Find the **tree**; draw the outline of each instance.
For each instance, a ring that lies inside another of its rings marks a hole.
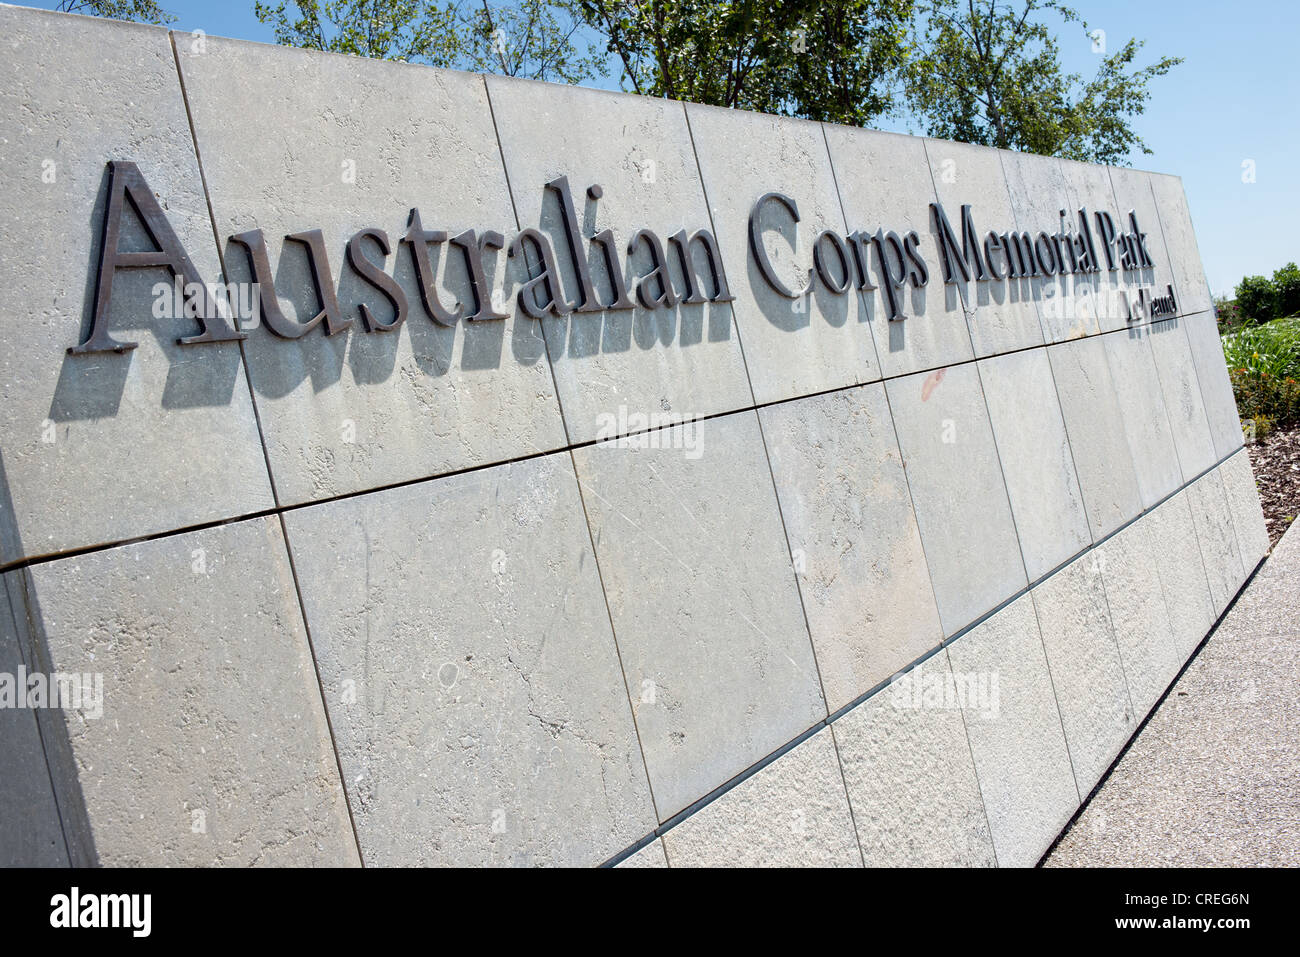
[[[779,4],[739,0],[583,0],[577,5],[589,25],[606,38],[608,51],[621,63],[623,85],[639,93],[727,107],[861,124],[893,108],[893,93],[888,84],[906,59],[906,25],[914,0],[792,0]]]
[[[602,59],[590,48],[583,52],[574,37],[585,24],[573,12],[569,0],[517,0],[509,3],[484,1],[439,3],[430,0],[285,0],[275,4],[258,1],[254,10],[260,21],[271,24],[279,44],[385,59],[427,63],[436,66],[576,83],[589,79],[598,74]]]
[[[840,2],[814,3],[801,28],[807,29],[805,55],[796,56],[776,77],[789,98],[791,114],[811,119],[865,127],[875,118],[896,112],[896,86],[909,57],[908,24],[913,13],[913,0]]]
[[[472,4],[461,16],[461,65],[466,69],[535,79],[580,83],[603,74],[603,58],[589,39],[582,48],[577,38],[586,25],[569,0],[521,0],[515,3],[490,4],[487,0],[476,8]]]
[[[1277,291],[1273,283],[1267,276],[1245,276],[1235,289],[1236,303],[1244,317],[1254,322],[1266,322],[1276,317],[1279,305]]]
[[[174,22],[175,17],[159,7],[157,0],[61,0],[56,9],[63,12],[82,14],[161,25]]]
[[[1183,61],[1168,56],[1138,70],[1132,66],[1144,42],[1129,40],[1118,52],[1104,57],[1094,79],[1086,82],[1077,74],[1066,74],[1060,64],[1058,40],[1037,15],[1049,11],[1087,31],[1087,24],[1071,9],[1052,0],[1019,0],[1021,9],[1008,0],[928,0],[918,22],[916,44],[920,52],[908,67],[908,102],[933,136],[998,147],[1095,162],[1122,163],[1132,149],[1151,152],[1134,130],[1130,120],[1143,112],[1150,97],[1149,83]]]
[[[1277,297],[1276,310],[1278,316],[1291,316],[1300,315],[1300,268],[1292,261],[1276,270],[1273,275],[1272,282]]]
[[[317,0],[292,0],[293,14],[289,12],[289,2],[265,3],[258,0],[254,9],[259,21],[272,25],[278,44],[382,59],[425,62],[436,66],[453,67],[460,48],[455,28],[458,15],[454,3],[441,6],[431,0]]]

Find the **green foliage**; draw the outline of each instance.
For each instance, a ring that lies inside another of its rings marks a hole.
[[[454,5],[440,6],[431,0],[297,0],[274,4],[257,1],[254,11],[260,21],[272,25],[278,43],[285,45],[383,59],[424,62],[449,68],[455,64],[458,46],[454,28],[456,13]]]
[[[1261,325],[1244,327],[1239,331],[1222,337],[1224,351],[1240,417],[1256,419],[1256,436],[1262,436],[1261,421],[1264,429],[1273,424],[1286,425],[1300,421],[1300,319],[1281,319]]]
[[[1244,321],[1265,322],[1278,317],[1286,317],[1300,314],[1300,270],[1295,263],[1289,263],[1276,270],[1271,278],[1260,275],[1244,277],[1236,288],[1236,302]]]
[[[61,0],[56,9],[60,11],[154,24],[163,25],[174,22],[175,17],[159,7],[157,0]]]
[[[1261,322],[1274,318],[1277,314],[1277,292],[1272,282],[1267,276],[1246,276],[1238,285],[1235,291],[1237,304],[1243,317],[1250,321]]]
[[[934,136],[1097,162],[1124,162],[1131,149],[1148,151],[1131,125],[1150,99],[1150,82],[1182,61],[1168,56],[1142,68],[1135,65],[1142,43],[1131,40],[1110,56],[1103,54],[1092,80],[1062,71],[1057,38],[1042,14],[1087,31],[1077,13],[1054,0],[788,0],[778,4],[749,0],[285,0],[256,0],[256,16],[272,26],[280,43],[322,50],[577,83],[617,70],[624,88],[647,95],[860,126],[910,107]]]
[[[1293,262],[1287,264],[1275,271],[1272,280],[1276,298],[1277,315],[1284,316],[1291,316],[1300,314],[1300,268]]]
[[[1143,68],[1133,67],[1143,42],[1130,40],[1119,51],[1104,57],[1096,75],[1090,82],[1062,70],[1057,39],[1038,14],[1051,11],[1066,24],[1075,23],[1086,33],[1087,24],[1070,8],[1049,0],[927,0],[916,42],[922,53],[908,65],[908,100],[932,136],[1090,162],[1123,163],[1131,149],[1150,152],[1131,125],[1132,118],[1143,113],[1150,96],[1149,83],[1183,61],[1166,56]]]
[[[1267,376],[1251,376],[1238,370],[1230,370],[1230,376],[1240,418],[1255,420],[1256,438],[1262,438],[1266,431],[1275,426],[1285,427],[1300,422],[1300,382],[1293,378],[1283,379]]]
[[[602,60],[590,42],[584,51],[574,38],[583,25],[567,0],[517,0],[511,3],[493,2],[464,3],[429,0],[286,0],[276,3],[257,1],[255,12],[260,21],[271,25],[280,44],[347,54],[540,79],[579,83],[598,75]]]
[[[582,0],[577,6],[591,28],[607,38],[607,51],[619,59],[623,86],[639,93],[713,105],[861,125],[895,108],[894,82],[907,58],[907,26],[915,0],[792,0],[779,4],[701,0]]]
[[[585,25],[571,0],[522,0],[518,2],[489,4],[486,0],[481,5],[468,8],[460,14],[457,26],[460,48],[459,66],[465,69],[545,80],[580,83],[603,74],[603,57],[591,41],[581,46],[576,38]]]
[[[1213,305],[1215,313],[1221,333],[1230,331],[1244,321],[1239,306],[1235,300],[1229,300],[1226,296],[1215,297]]]

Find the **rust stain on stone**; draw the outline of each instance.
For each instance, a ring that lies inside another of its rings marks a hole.
[[[924,381],[921,393],[922,402],[926,402],[942,380],[946,372],[946,369],[939,369],[929,375]]]

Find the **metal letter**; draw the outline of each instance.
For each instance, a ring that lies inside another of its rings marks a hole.
[[[389,300],[395,312],[395,318],[388,323],[379,322],[365,303],[358,304],[364,327],[369,331],[391,331],[397,329],[405,319],[408,311],[408,303],[405,293],[397,282],[385,272],[383,268],[366,259],[361,240],[369,238],[375,241],[386,258],[391,251],[387,233],[381,229],[367,228],[355,234],[349,241],[347,248],[347,259],[354,270],[365,280]]]
[[[326,334],[331,336],[351,328],[352,320],[342,318],[330,271],[322,233],[319,229],[287,235],[285,240],[306,245],[313,282],[321,308],[311,320],[301,323],[289,319],[281,310],[263,233],[261,228],[230,236],[230,240],[245,247],[248,253],[254,280],[259,285],[261,312],[267,326],[274,334],[287,339],[299,338],[317,326],[324,319],[326,323]]]
[[[90,335],[85,342],[67,349],[70,354],[129,351],[139,345],[135,342],[122,342],[111,338],[108,328],[113,281],[116,269],[123,268],[167,267],[186,287],[196,283],[202,291],[197,316],[201,331],[198,335],[178,338],[178,342],[185,345],[245,339],[246,334],[233,329],[208,292],[196,268],[166,218],[152,191],[133,161],[109,161],[109,199],[104,221],[103,235]],[[158,247],[155,251],[119,252],[118,244],[124,199],[129,200],[153,243]]]
[[[430,319],[442,326],[451,327],[463,315],[464,305],[458,302],[454,314],[443,306],[438,295],[427,246],[431,243],[441,243],[447,241],[447,233],[443,231],[424,230],[418,208],[412,208],[408,218],[408,230],[402,242],[409,245],[416,268],[416,275],[423,307]]]
[[[777,192],[770,192],[761,196],[753,205],[749,218],[749,239],[752,254],[763,278],[774,291],[785,298],[793,300],[803,298],[811,293],[813,286],[813,269],[809,269],[808,286],[801,292],[795,292],[789,289],[776,275],[762,241],[761,212],[764,205],[770,200],[778,203],[785,207],[797,224],[800,219],[796,202],[789,197]]]
[[[579,285],[577,301],[570,303],[571,308],[580,313],[600,312],[604,309],[598,302],[581,236],[578,227],[576,214],[567,176],[561,176],[545,184],[547,188],[558,194],[567,245]],[[603,192],[596,184],[597,196]]]
[[[670,308],[677,306],[678,298],[670,279],[667,267],[667,258],[663,245],[656,234],[650,229],[641,229],[635,233],[628,245],[628,256],[632,255],[639,241],[644,239],[650,251],[652,266],[651,271],[640,278],[637,285],[637,298],[646,309],[653,309],[663,306]],[[658,280],[659,290],[657,295],[649,292],[649,285],[652,278]]]

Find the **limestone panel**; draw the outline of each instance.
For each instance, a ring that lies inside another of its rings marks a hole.
[[[1233,455],[1219,467],[1227,495],[1245,575],[1251,574],[1263,557],[1269,552],[1270,542],[1261,507],[1258,490],[1248,454],[1243,450]]]
[[[1181,318],[1180,322],[1185,328],[1204,402],[1216,453],[1216,459],[1221,460],[1243,445],[1243,434],[1215,317],[1211,311]]]
[[[870,315],[851,275],[846,292],[837,294],[814,276],[814,246],[825,229],[845,237],[846,225],[822,129],[818,123],[691,104],[686,107],[710,212],[734,288],[736,317],[756,401],[768,402],[878,379],[881,375]],[[776,278],[794,298],[784,295],[765,280],[751,249],[751,215]],[[845,263],[838,257],[844,248],[827,239],[820,253],[836,284],[844,283],[843,266],[854,267],[852,254]],[[774,191],[791,200],[793,209],[776,199],[766,201],[754,214],[758,199]]]
[[[1141,518],[1150,539],[1151,551],[1148,568],[1154,569],[1163,593],[1173,637],[1179,655],[1178,668],[1182,665],[1209,631],[1216,617],[1212,596],[1187,492],[1181,492]]]
[[[994,439],[975,366],[967,364],[888,381],[887,390],[944,631],[949,636],[1027,585],[1027,580]]]
[[[759,411],[778,494],[830,710],[841,708],[939,644],[942,634],[934,595],[883,386],[874,384],[766,407]]]
[[[1039,348],[980,361],[978,367],[1029,580],[1035,581],[1092,543],[1088,522],[1047,352]]]
[[[977,695],[963,704],[971,748],[999,865],[1005,867],[1032,867],[1050,845],[1080,803],[1031,597],[1026,594],[950,644],[947,650],[952,671],[966,682],[966,686],[997,688],[984,696]]]
[[[1158,575],[1151,574],[1157,558],[1148,515],[1099,544],[1092,557],[1101,573],[1135,717],[1139,722],[1146,716],[1182,666],[1184,661]]]
[[[746,412],[655,433],[638,443],[605,442],[573,452],[660,819],[665,820],[790,741],[828,715],[755,412]]]
[[[359,859],[279,519],[259,518],[48,562],[28,568],[29,610],[45,670],[83,676],[81,705],[58,711],[59,733],[66,737],[72,764],[61,769],[81,795],[98,863],[109,866],[355,865]]]
[[[655,824],[647,782],[570,457],[562,453],[293,511],[285,518],[363,854],[369,865],[598,865],[647,833]]]
[[[1175,450],[1183,476],[1188,480],[1214,465],[1217,461],[1213,439],[1195,366],[1182,319],[1170,319],[1150,325],[1149,342],[1158,373],[1161,390],[1174,439]]]
[[[1184,482],[1174,439],[1149,341],[1150,334],[1146,327],[1134,326],[1129,331],[1105,335],[1102,339],[1120,412],[1120,421],[1127,440],[1144,508],[1149,508],[1180,487]]]
[[[666,832],[663,839],[674,866],[683,867],[860,867],[862,863],[831,730],[824,728]]]
[[[885,241],[891,232],[904,241],[915,231],[918,252],[927,265],[928,282],[918,288],[906,281],[897,291],[901,317],[891,322],[886,304],[886,279],[880,274],[879,257],[872,247],[870,278],[876,289],[866,293],[868,315],[883,376],[894,376],[943,366],[973,358],[973,347],[957,285],[945,285],[938,256],[937,235],[929,205],[937,201],[923,139],[826,124],[824,129],[849,230],[873,236],[880,230]],[[896,254],[888,253],[889,269],[897,262]]]
[[[1156,201],[1160,224],[1172,267],[1179,315],[1190,315],[1212,309],[1212,302],[1199,251],[1189,209],[1181,178],[1165,174],[1149,173],[1149,180]],[[1162,289],[1157,295],[1165,294]]]
[[[229,237],[260,229],[274,282],[260,296],[279,303],[287,320],[308,322],[322,307],[307,244],[285,237],[320,230],[320,287],[337,298],[337,321],[352,327],[327,336],[328,320],[293,340],[272,334],[264,308],[245,345],[273,478],[281,504],[298,504],[562,447],[566,437],[537,321],[516,314],[512,295],[522,278],[522,260],[507,261],[505,249],[478,248],[488,230],[512,236],[516,223],[481,76],[209,37],[201,48],[178,42],[178,54],[226,267],[232,281],[254,281],[250,251]],[[484,272],[482,300],[510,318],[469,320],[479,302],[464,248],[447,242],[403,242],[417,209],[422,230],[456,237],[469,229]],[[363,259],[390,276],[407,307],[400,326],[367,332],[362,305],[377,325],[397,322],[398,308],[357,271]],[[443,326],[429,317],[422,298],[416,251],[427,254],[429,300],[461,318]],[[360,238],[350,254],[352,239],[367,228],[383,234]]]
[[[1245,579],[1245,572],[1234,529],[1234,519],[1225,490],[1222,476],[1216,469],[1189,486],[1184,492],[1192,514],[1213,601],[1215,618],[1224,611]]]
[[[537,229],[549,238],[570,304],[582,301],[558,193],[545,186],[563,175],[570,185],[575,223],[598,306],[616,301],[604,253],[590,238],[611,229],[616,263],[633,301],[643,286],[651,297],[662,291],[654,271],[656,255],[663,255],[677,296],[688,296],[681,260],[668,239],[682,231],[712,230],[683,108],[678,102],[491,76],[486,80],[520,227]],[[574,313],[542,320],[569,436],[576,443],[628,431],[607,419],[625,407],[629,414],[709,415],[751,405],[751,393],[731,302],[709,302]],[[717,292],[705,251],[694,242],[692,262],[700,295],[711,299]],[[744,281],[717,263],[733,295],[739,296]],[[656,239],[639,236],[642,229],[652,230]]]
[[[1101,337],[1051,346],[1048,351],[1085,508],[1094,540],[1101,539],[1141,512],[1142,502],[1132,455],[1129,451],[1121,409]]]
[[[20,591],[21,585],[19,573],[4,575],[0,595],[0,742],[4,743],[0,750],[0,867],[67,867],[69,861],[56,801],[34,710],[28,708],[29,673],[21,647],[19,621],[26,629],[26,608],[19,602],[19,617],[15,616],[9,589]]]
[[[963,280],[958,272],[952,274],[965,312],[975,356],[988,356],[1042,344],[1044,339],[1031,283],[1018,279],[993,277],[1007,270],[1004,254],[983,251],[983,240],[990,232],[1005,233],[1016,229],[1016,217],[999,152],[988,148],[942,140],[926,139],[924,143],[938,199],[960,245],[963,205],[970,205],[981,257],[992,257],[985,265],[990,279],[981,282],[973,271],[970,280]],[[1058,217],[1054,214],[1034,229],[1057,225]],[[937,264],[935,282],[944,280],[941,262]]]
[[[1087,796],[1136,728],[1119,649],[1110,616],[1102,575],[1092,552],[1071,563],[1034,588],[1032,593],[1079,794]]]
[[[995,856],[966,733],[961,701],[945,654],[941,652],[896,679],[886,688],[834,722],[833,727],[866,866],[994,866]],[[976,703],[991,709],[992,699]]]
[[[121,269],[112,277],[107,331],[118,343],[138,343],[133,350],[72,355],[67,350],[90,338],[110,189],[108,160],[135,162],[203,281],[218,282],[220,268],[170,41],[165,29],[5,6],[0,11],[6,53],[0,71],[0,162],[8,173],[0,205],[0,232],[7,240],[0,270],[6,301],[0,312],[5,344],[0,360],[0,562],[128,539],[255,512],[274,505],[238,343],[178,344],[201,330],[196,319],[164,317],[174,307],[171,271],[165,267]],[[125,202],[118,248],[123,252],[155,250],[130,203]]]

